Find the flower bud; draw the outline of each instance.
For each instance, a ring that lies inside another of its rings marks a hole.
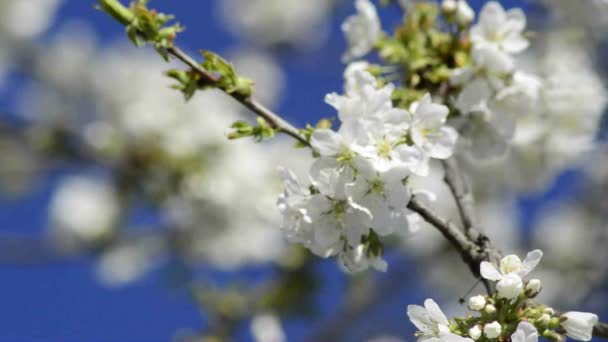
[[[478,340],[481,336],[482,335],[482,331],[479,325],[476,325],[471,328],[470,328],[468,332],[470,337],[474,340]]]
[[[474,19],[475,17],[475,13],[471,7],[468,4],[466,0],[461,0],[457,2],[456,15],[456,19],[457,23],[461,26],[466,26],[470,24]]]
[[[546,326],[550,323],[551,319],[550,315],[546,314],[542,314],[538,319],[537,318],[535,323],[539,325]]]
[[[502,328],[500,324],[496,321],[494,321],[494,322],[486,324],[484,327],[483,331],[486,337],[491,339],[499,337],[502,331]]]
[[[556,313],[555,312],[551,307],[548,307],[544,309],[544,313],[549,314],[551,316],[552,316]]]
[[[566,331],[566,335],[571,338],[576,340],[585,341],[591,341],[593,328],[598,321],[598,316],[594,314],[590,313],[582,312],[576,312],[575,311],[564,313],[561,317],[562,320],[561,325]]]
[[[468,305],[471,310],[475,311],[479,311],[483,310],[486,304],[486,300],[484,296],[480,295],[476,296],[474,296],[469,298],[469,300]]]
[[[506,275],[497,283],[496,288],[498,292],[499,298],[513,299],[519,296],[523,291],[523,282],[520,276],[513,273],[511,273]]]
[[[496,307],[494,305],[490,304],[486,305],[486,306],[484,311],[488,314],[494,314],[496,311]]]
[[[552,330],[548,330],[548,329],[543,332],[542,336],[546,338],[551,341],[558,342],[566,342],[566,338],[562,335]]]
[[[446,14],[451,14],[455,12],[457,8],[457,4],[456,0],[443,0],[441,7],[442,11]]]
[[[538,279],[531,279],[527,284],[525,288],[525,293],[528,298],[533,298],[537,295],[538,295],[541,290],[541,281]]]

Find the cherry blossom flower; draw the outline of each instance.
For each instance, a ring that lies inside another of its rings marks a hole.
[[[479,22],[471,28],[471,39],[474,44],[495,46],[500,50],[510,54],[520,53],[529,46],[529,42],[522,34],[526,25],[526,18],[524,13],[520,8],[516,8],[505,11],[498,1],[490,1],[484,5],[479,16]]]
[[[593,333],[593,329],[595,325],[598,321],[598,316],[592,313],[571,311],[564,314],[561,317],[566,319],[561,322],[561,326],[566,330],[566,335],[574,339],[582,341],[590,341]]]
[[[538,342],[538,332],[536,328],[530,322],[523,321],[518,324],[516,331],[511,335],[511,342]]]
[[[480,264],[480,272],[483,277],[488,280],[497,281],[497,291],[502,298],[512,299],[518,296],[523,290],[523,283],[522,278],[533,270],[539,262],[543,254],[541,250],[535,250],[528,253],[523,262],[515,255],[508,255],[503,258],[500,263],[499,270],[490,263],[485,261]]]
[[[357,10],[357,14],[350,17],[343,23],[342,28],[348,42],[349,47],[341,59],[346,62],[363,56],[370,52],[374,46],[381,32],[381,26],[375,6],[368,0],[357,0],[355,4]]]

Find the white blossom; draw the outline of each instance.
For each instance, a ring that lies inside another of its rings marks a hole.
[[[426,94],[419,102],[412,104],[410,110],[412,117],[409,130],[411,138],[415,145],[419,147],[432,158],[443,159],[449,158],[453,153],[456,142],[458,138],[458,134],[456,130],[450,126],[446,125],[446,120],[450,110],[444,105],[433,103],[430,95]]]
[[[71,244],[67,248],[77,247],[79,243],[84,244],[96,243],[103,239],[109,238],[113,231],[120,212],[119,199],[111,185],[101,180],[84,176],[71,176],[61,183],[50,204],[50,218],[53,225],[53,232],[61,243]]]
[[[438,306],[436,302],[431,299],[426,299],[424,303],[424,307],[417,305],[408,305],[407,309],[407,313],[410,320],[417,328],[418,341],[423,341],[427,340],[430,342],[434,341],[459,342],[472,341],[471,339],[462,337],[450,332],[448,319]]]
[[[344,62],[364,56],[372,50],[381,32],[381,27],[376,8],[369,0],[356,0],[355,5],[357,9],[357,14],[350,17],[342,24],[342,30],[345,35],[349,45],[348,49],[344,54],[342,58]]]
[[[495,266],[490,263],[485,261],[481,263],[480,268],[481,275],[486,279],[499,282],[496,284],[499,295],[503,298],[512,299],[518,296],[523,290],[523,282],[522,278],[533,270],[539,262],[543,254],[541,250],[535,250],[528,253],[523,263],[516,255],[509,255],[504,257],[500,262],[499,271]]]
[[[526,25],[526,18],[524,13],[520,8],[516,8],[505,11],[498,1],[490,1],[484,5],[479,16],[479,22],[471,28],[471,39],[474,45],[489,45],[497,47],[500,50],[510,54],[520,53],[529,46],[529,41],[522,35]]]
[[[571,311],[564,313],[561,317],[566,320],[561,321],[561,325],[566,331],[567,336],[576,340],[585,341],[589,341],[592,339],[593,329],[595,325],[598,321],[598,316],[592,313]]]
[[[318,47],[326,40],[329,30],[328,20],[336,0],[309,0],[305,1],[293,0],[223,0],[217,2],[220,13],[219,17],[223,20],[226,28],[239,35],[250,39],[259,45],[289,44],[296,48],[303,48]]]
[[[538,342],[538,332],[536,328],[530,322],[523,321],[518,324],[516,331],[511,335],[511,342]]]
[[[256,342],[282,342],[287,341],[287,337],[286,337],[282,327],[280,319],[276,316],[272,314],[265,313],[261,314],[258,314],[254,316],[251,322],[250,330]]]

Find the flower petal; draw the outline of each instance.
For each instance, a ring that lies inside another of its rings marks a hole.
[[[532,251],[528,253],[522,264],[521,270],[518,274],[523,277],[524,276],[531,272],[537,265],[540,261],[543,255],[542,251],[537,249]]]
[[[407,310],[407,314],[411,322],[416,326],[419,331],[424,332],[428,332],[433,330],[433,326],[431,326],[430,318],[425,308],[421,306],[417,305],[408,305]]]
[[[342,148],[343,140],[342,136],[330,129],[319,129],[315,130],[311,137],[311,145],[323,156],[336,156],[341,152]]]
[[[483,278],[494,281],[498,281],[498,280],[502,279],[502,274],[498,271],[494,265],[486,261],[483,261],[480,265],[480,274],[481,274]]]
[[[447,318],[438,305],[434,300],[430,299],[426,299],[424,303],[425,307],[426,308],[429,315],[434,321],[440,324],[447,326],[449,325],[448,319]]]

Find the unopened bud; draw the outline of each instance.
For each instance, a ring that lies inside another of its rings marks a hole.
[[[500,324],[496,321],[494,321],[494,322],[486,324],[484,327],[483,331],[486,337],[491,339],[498,338],[502,332],[502,328]]]
[[[465,0],[459,0],[457,4],[456,13],[456,19],[457,23],[461,26],[466,26],[473,22],[475,17],[475,13]]]
[[[471,310],[475,311],[479,311],[483,310],[486,304],[486,300],[484,296],[480,295],[476,296],[474,296],[470,298],[469,297],[468,305]]]
[[[551,341],[558,342],[565,342],[566,340],[565,336],[556,332],[552,330],[545,330],[545,331],[542,336],[546,338]]]
[[[548,307],[544,309],[544,313],[548,314],[552,316],[555,314],[554,308],[553,310],[551,307]]]
[[[539,294],[541,290],[541,281],[538,279],[531,279],[527,284],[525,288],[525,293],[528,298],[532,298]]]
[[[477,340],[481,337],[482,333],[481,327],[478,325],[476,325],[469,329],[469,335],[473,340]]]
[[[537,324],[542,326],[546,326],[550,324],[551,319],[550,315],[546,314],[542,314],[536,321]]]
[[[490,304],[486,305],[486,306],[484,311],[488,314],[492,314],[496,312],[496,307],[494,305]]]
[[[454,0],[444,0],[441,5],[441,7],[442,11],[446,14],[451,14],[455,12],[457,8],[457,2]]]

